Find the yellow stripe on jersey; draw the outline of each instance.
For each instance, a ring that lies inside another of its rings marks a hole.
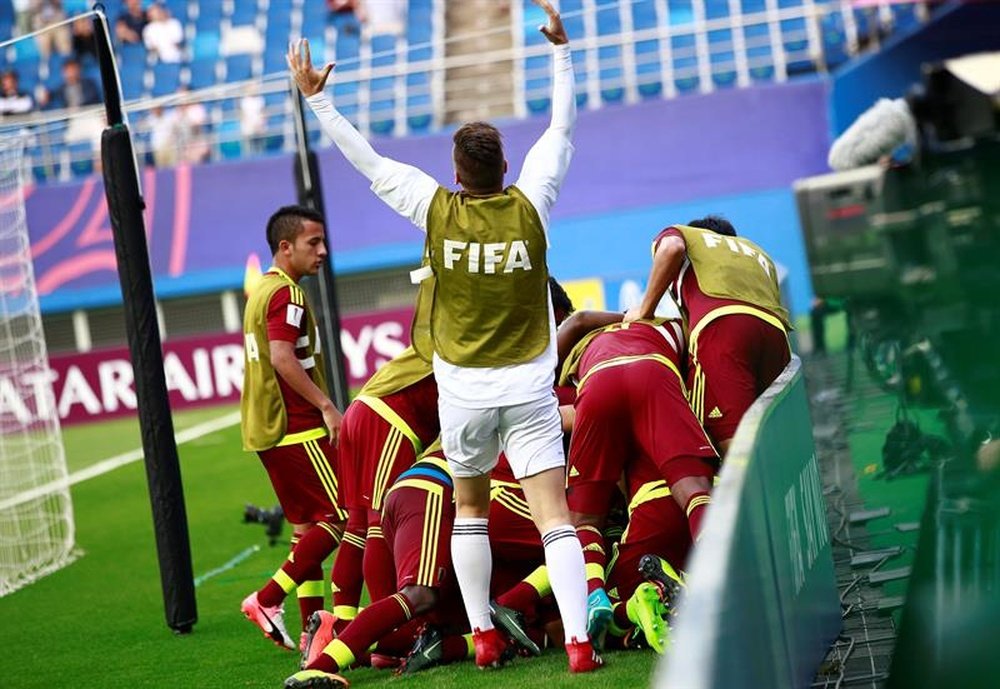
[[[278,447],[299,444],[314,440],[318,440],[327,436],[327,430],[323,427],[316,428],[284,435],[277,445]]]
[[[372,497],[372,509],[381,511],[390,473],[400,446],[403,435],[394,427],[390,429],[381,451],[377,464]]]
[[[346,511],[340,507],[338,499],[338,485],[336,477],[325,456],[315,441],[309,441],[303,444],[314,468],[334,508],[337,515],[340,519],[346,520],[347,516]],[[337,535],[338,541],[341,536]]]
[[[656,480],[642,485],[634,494],[628,506],[628,514],[630,515],[642,504],[658,499],[671,496],[671,491],[664,480]]]
[[[582,389],[585,383],[591,376],[599,371],[609,368],[634,363],[638,361],[651,360],[662,364],[672,371],[677,376],[682,391],[686,392],[686,388],[684,380],[676,366],[669,358],[659,354],[649,354],[645,355],[637,355],[617,357],[598,363],[587,372],[579,382],[577,386],[578,392]]]
[[[731,304],[714,309],[704,316],[690,333],[689,340],[689,352],[692,359],[696,359],[698,339],[702,330],[709,324],[715,320],[726,315],[741,314],[751,315],[761,319],[785,333],[787,341],[787,331],[782,321],[773,315],[761,309],[749,305]]]
[[[520,517],[530,520],[532,519],[530,508],[525,500],[514,494],[502,488],[493,499],[499,504]]]
[[[426,500],[425,513],[421,546],[420,564],[418,570],[416,585],[431,587],[435,585],[435,573],[437,569],[437,554],[441,529],[442,507],[442,495],[438,493],[428,493]]]
[[[409,439],[414,449],[415,456],[419,456],[423,451],[423,446],[416,434],[406,422],[380,398],[374,397],[367,395],[359,395],[354,399],[361,402],[370,408],[393,427]]]
[[[406,487],[416,488],[440,495],[443,495],[444,485],[428,480],[417,478],[408,478],[395,482],[387,493],[387,495],[398,489]]]

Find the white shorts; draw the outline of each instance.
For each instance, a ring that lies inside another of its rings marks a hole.
[[[497,408],[473,409],[456,406],[439,397],[439,410],[442,446],[451,470],[456,477],[469,478],[489,474],[496,465],[500,451],[504,451],[514,474],[519,480],[553,468],[565,467],[562,431],[557,399],[553,393],[543,398],[522,404]]]

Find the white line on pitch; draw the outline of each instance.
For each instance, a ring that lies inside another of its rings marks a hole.
[[[58,479],[15,495],[0,502],[0,512],[52,493],[66,490],[71,486],[102,475],[120,467],[141,460],[144,456],[144,450],[140,448],[104,460],[68,475],[65,479]],[[175,433],[175,442],[179,445],[194,440],[239,423],[240,412],[236,411],[196,425]]]
[[[247,559],[260,550],[260,546],[255,544],[241,551],[227,562],[222,565],[194,578],[194,586],[197,587],[209,579],[233,569]]]

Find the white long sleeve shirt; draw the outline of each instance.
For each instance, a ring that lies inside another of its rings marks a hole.
[[[307,98],[323,129],[354,167],[371,181],[371,190],[388,205],[425,232],[430,203],[439,186],[438,182],[421,170],[378,154],[357,130],[336,109],[324,92]],[[482,368],[456,366],[434,356],[433,366],[440,396],[448,402],[467,408],[490,408],[524,403],[551,394],[555,366],[557,361],[554,317],[550,298],[549,303],[550,344],[543,353],[529,362],[504,367]],[[574,151],[571,139],[576,118],[576,110],[571,53],[568,45],[553,46],[553,91],[551,124],[526,155],[520,174],[515,184],[533,205],[547,234],[551,208],[554,204]]]

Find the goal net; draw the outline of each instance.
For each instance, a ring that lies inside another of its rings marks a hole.
[[[52,393],[54,374],[50,369],[35,284],[24,204],[24,138],[17,135],[0,136],[0,597],[10,593],[68,564],[74,556],[74,522],[59,421]]]

